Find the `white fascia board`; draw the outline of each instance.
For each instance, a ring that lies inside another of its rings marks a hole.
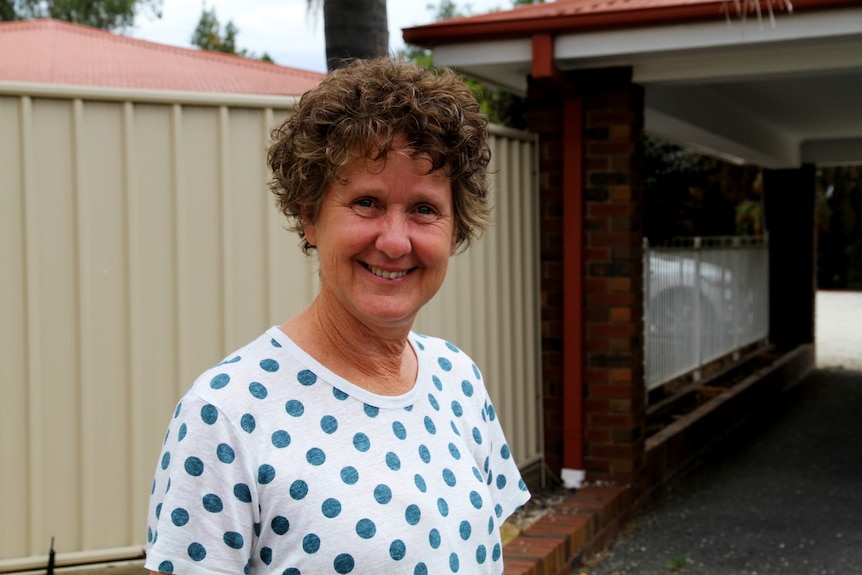
[[[478,80],[482,80],[521,95],[527,91],[527,76],[531,73],[532,61],[532,43],[530,39],[513,39],[489,42],[465,43],[438,46],[433,51],[433,58],[435,66],[446,66],[462,72]]]
[[[705,54],[729,51],[745,51],[757,46],[758,50],[771,45],[790,45],[796,43],[808,46],[819,41],[843,41],[862,38],[862,6],[814,13],[778,13],[774,27],[767,20],[760,24],[752,19],[743,22],[733,17],[729,23],[718,16],[714,22],[708,22],[560,35],[555,38],[555,58],[562,69],[588,68],[620,65],[631,65],[660,56],[677,56],[697,63]],[[702,62],[695,66],[703,72],[705,67]]]

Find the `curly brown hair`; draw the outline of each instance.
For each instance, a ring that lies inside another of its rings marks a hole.
[[[432,171],[442,170],[451,179],[457,246],[467,248],[471,239],[479,237],[489,221],[488,191],[486,173],[490,158],[487,121],[470,89],[449,69],[429,70],[405,60],[380,58],[356,61],[332,72],[316,87],[304,94],[290,116],[271,132],[272,143],[266,156],[272,175],[270,188],[277,198],[277,206],[290,222],[290,229],[300,234],[304,253],[313,248],[304,237],[303,220],[315,222],[324,195],[332,182],[343,182],[339,172],[358,156],[373,160],[387,157],[399,138],[406,139],[411,150],[417,154],[427,154],[432,164]]]

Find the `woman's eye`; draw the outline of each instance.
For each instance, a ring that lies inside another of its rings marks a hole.
[[[361,208],[373,208],[375,203],[373,199],[369,198],[360,198],[354,202],[354,205]]]
[[[435,218],[437,215],[437,211],[432,206],[428,205],[420,205],[415,208],[415,213],[419,216],[423,218]]]

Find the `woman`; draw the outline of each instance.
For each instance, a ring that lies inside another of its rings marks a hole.
[[[503,573],[499,526],[529,495],[513,460],[476,365],[453,344],[411,332],[416,313],[434,296],[445,278],[449,257],[479,233],[487,220],[487,125],[472,94],[450,71],[434,74],[407,62],[384,59],[359,62],[333,73],[301,99],[293,115],[273,132],[274,142],[267,155],[278,205],[302,239],[305,252],[317,251],[321,289],[312,303],[296,316],[275,327],[200,376],[175,411],[156,472],[150,504],[147,569],[165,573],[279,573],[287,575],[331,573]]]

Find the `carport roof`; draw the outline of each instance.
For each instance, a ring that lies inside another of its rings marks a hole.
[[[85,26],[47,19],[0,23],[0,82],[13,82],[156,90],[263,95],[300,95],[320,82],[323,74],[225,54],[171,46],[140,40]]]
[[[534,38],[550,36],[552,65],[563,72],[608,67],[630,67],[633,81],[645,87],[646,100],[645,119],[647,132],[737,161],[755,163],[772,168],[795,167],[804,163],[862,162],[862,115],[859,104],[862,93],[862,0],[739,0],[741,5],[762,6],[761,19],[752,10],[739,17],[734,0],[560,0],[483,15],[444,21],[403,30],[404,42],[434,49],[435,64],[449,66],[515,93],[524,94],[534,62]],[[770,20],[769,5],[776,16]],[[784,9],[791,3],[793,12]]]

